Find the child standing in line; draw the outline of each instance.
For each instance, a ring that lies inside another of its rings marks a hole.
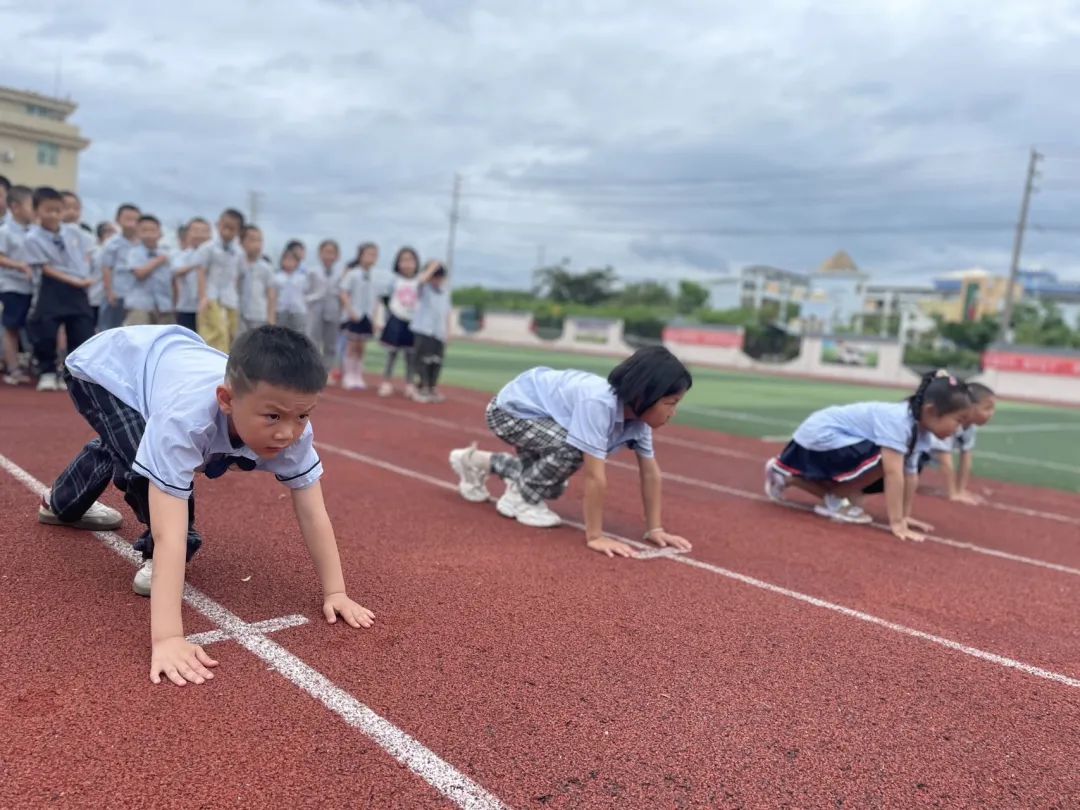
[[[393,276],[389,284],[384,301],[389,315],[380,340],[388,352],[383,382],[377,392],[380,397],[391,397],[394,392],[392,378],[399,352],[404,354],[406,386],[403,394],[411,399],[416,397],[416,388],[414,382],[415,339],[410,327],[419,299],[419,279],[417,275],[419,268],[419,256],[412,247],[403,247],[397,253],[393,267]]]
[[[134,282],[131,272],[128,255],[139,244],[136,231],[141,213],[137,207],[128,203],[119,205],[116,216],[116,223],[120,231],[104,248],[101,259],[101,270],[105,301],[99,314],[98,328],[102,330],[118,327],[123,323],[126,313],[124,298]]]
[[[972,402],[967,386],[944,371],[925,374],[915,394],[901,403],[866,402],[823,409],[806,418],[782,453],[765,464],[765,492],[773,501],[782,501],[785,488],[792,485],[823,499],[814,512],[835,521],[862,524],[873,522],[862,506],[863,495],[885,491],[890,529],[897,538],[919,542],[926,538],[915,530],[930,531],[932,527],[911,517],[912,507],[918,484],[918,465],[921,454],[929,450],[933,437],[946,438],[955,434]]]
[[[300,259],[295,250],[286,248],[281,257],[279,269],[274,275],[273,285],[276,295],[276,323],[305,334],[308,321],[307,308],[307,296],[311,287],[310,273],[300,269]]]
[[[94,284],[88,289],[88,298],[91,305],[96,329],[100,323],[102,310],[106,303],[102,267],[102,258],[106,245],[117,233],[116,227],[112,222],[102,221],[95,227],[96,243],[90,255],[91,276]]]
[[[13,186],[8,194],[8,212],[12,216],[6,225],[0,223],[0,302],[3,306],[2,322],[5,369],[3,380],[6,385],[20,385],[30,382],[30,376],[19,366],[20,333],[26,328],[33,297],[33,275],[26,243],[34,221],[32,190],[25,186]]]
[[[309,298],[310,335],[317,346],[321,348],[330,373],[330,381],[337,382],[341,377],[339,350],[342,321],[340,287],[343,271],[339,263],[340,248],[337,242],[327,238],[318,245],[318,266],[309,271],[312,279],[311,291]]]
[[[981,505],[985,500],[980,496],[971,492],[969,488],[973,464],[973,452],[975,448],[977,428],[986,425],[993,417],[996,407],[996,398],[992,389],[980,383],[968,383],[967,388],[973,403],[964,419],[964,426],[953,436],[945,440],[935,439],[931,449],[935,459],[940,465],[947,481],[948,497],[952,501],[970,505]],[[958,449],[960,458],[958,470],[953,465],[953,451]]]
[[[200,274],[205,273],[205,269],[209,262],[209,254],[211,247],[211,229],[208,221],[200,217],[195,217],[189,221],[186,227],[183,244],[187,245],[174,263],[173,275],[176,305],[176,316],[178,324],[194,332],[198,332],[198,317],[200,302]]]
[[[57,378],[57,334],[60,327],[64,328],[69,352],[73,351],[93,335],[94,328],[87,290],[92,284],[89,267],[82,249],[82,241],[72,230],[62,228],[61,220],[63,203],[60,193],[49,187],[40,187],[33,194],[34,209],[38,224],[31,229],[26,239],[28,262],[40,278],[27,324],[40,374],[37,390],[42,391],[66,390],[64,383]]]
[[[274,283],[274,271],[270,263],[263,256],[264,239],[261,231],[256,225],[247,225],[242,232],[241,245],[244,255],[241,261],[241,332],[245,332],[263,325],[276,323],[277,305],[277,293]]]
[[[362,390],[366,388],[364,377],[364,358],[367,342],[373,337],[377,303],[376,286],[373,268],[378,259],[378,248],[374,243],[366,242],[359,246],[356,259],[349,263],[341,280],[339,293],[343,320],[342,329],[347,342],[343,359],[343,387],[347,390]]]
[[[125,298],[128,313],[124,322],[124,326],[143,325],[163,325],[175,322],[171,260],[167,252],[160,249],[161,228],[158,218],[145,214],[140,217],[137,230],[141,245],[131,251],[129,258],[135,282]]]
[[[333,624],[339,615],[352,627],[371,627],[374,615],[347,596],[334,530],[326,511],[320,483],[323,473],[309,418],[327,379],[319,354],[306,335],[268,325],[241,335],[229,357],[207,346],[199,336],[178,326],[137,326],[103,332],[67,357],[65,371],[76,408],[99,436],[86,445],[40,500],[38,522],[94,530],[116,529],[122,520],[118,511],[94,503],[113,480],[145,531],[135,547],[146,559],[131,585],[137,594],[149,596],[152,645],[149,678],[156,684],[164,677],[178,686],[211,680],[216,662],[199,646],[185,639],[181,608],[186,564],[203,543],[194,526],[193,482],[198,471],[216,479],[232,468],[270,472],[290,491],[297,523],[321,583],[323,616]]]
[[[199,275],[199,332],[210,346],[227,353],[239,330],[239,274],[240,252],[238,241],[239,234],[245,224],[243,215],[235,209],[226,209],[219,218],[217,225],[217,238],[212,241],[206,255],[207,263]]]
[[[658,346],[640,349],[604,378],[585,372],[535,368],[522,374],[505,386],[487,407],[487,423],[494,434],[513,447],[517,455],[479,451],[475,445],[450,452],[450,465],[459,477],[459,493],[470,502],[487,502],[490,498],[485,482],[490,472],[506,481],[506,491],[495,506],[499,513],[530,527],[555,527],[562,521],[545,503],[564,494],[571,476],[584,465],[585,473],[584,510],[587,548],[609,556],[636,557],[633,547],[603,534],[603,508],[607,490],[605,463],[608,456],[627,446],[636,452],[647,528],[643,538],[659,546],[690,550],[690,542],[663,529],[661,506],[661,471],[654,454],[652,434],[675,416],[678,405],[692,385],[692,377],[683,364],[667,349]]]
[[[448,333],[450,313],[450,295],[445,266],[437,261],[429,261],[420,277],[419,301],[411,326],[416,339],[415,354],[415,365],[420,388],[415,398],[418,402],[439,403],[445,399],[436,389],[443,361]]]

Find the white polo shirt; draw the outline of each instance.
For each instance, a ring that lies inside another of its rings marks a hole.
[[[625,420],[623,403],[619,401],[606,379],[594,374],[573,370],[561,371],[539,366],[523,373],[506,385],[497,395],[496,405],[521,419],[551,418],[568,432],[567,443],[589,455],[603,460],[623,447],[631,447],[639,457],[654,458],[654,452],[651,428],[640,420]]]
[[[917,473],[920,454],[930,451],[934,437],[930,432],[919,429],[907,403],[864,402],[826,408],[816,412],[806,419],[795,432],[793,438],[796,443],[808,450],[815,451],[837,450],[866,440],[882,448],[886,448],[905,455],[905,470],[910,473]],[[918,433],[913,451],[907,455],[913,431]]]
[[[227,456],[246,458],[254,468],[270,472],[290,489],[310,487],[322,477],[323,468],[313,446],[313,428],[308,424],[298,441],[273,459],[262,459],[246,446],[234,447],[229,436],[228,419],[217,404],[216,389],[224,380],[227,356],[208,346],[198,335],[176,326],[136,326],[107,330],[93,337],[66,357],[66,365],[75,378],[98,384],[143,416],[146,425],[132,469],[168,494],[185,499],[192,495],[194,474],[205,471],[206,465]]]

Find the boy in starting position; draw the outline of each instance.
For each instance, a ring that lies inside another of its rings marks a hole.
[[[294,512],[323,588],[323,614],[330,624],[340,615],[353,627],[371,627],[373,614],[347,597],[334,531],[324,505],[320,484],[323,468],[315,450],[309,418],[328,377],[319,352],[306,336],[281,327],[265,326],[242,335],[228,358],[180,326],[135,326],[101,332],[67,357],[64,373],[74,405],[100,436],[89,442],[43,497],[38,516],[42,523],[97,530],[118,528],[120,513],[95,503],[112,479],[146,530],[135,546],[146,560],[133,581],[134,592],[151,597],[151,681],[159,683],[163,674],[176,685],[205,682],[217,662],[185,638],[181,616],[185,559],[190,560],[203,542],[194,528],[193,478],[197,471],[215,479],[233,467],[270,472],[291,491]]]

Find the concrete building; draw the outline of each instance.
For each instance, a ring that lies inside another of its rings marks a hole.
[[[806,296],[807,284],[806,275],[764,265],[754,265],[742,268],[738,273],[710,278],[707,283],[710,287],[710,307],[720,310],[743,308],[759,310],[767,303],[775,302],[783,312],[783,306],[789,303],[800,303]]]
[[[808,276],[809,291],[806,303],[802,307],[803,332],[828,334],[840,330],[853,329],[857,332],[861,331],[869,275],[859,269],[849,254],[844,251],[839,251]]]
[[[0,86],[0,172],[14,184],[22,184],[32,187],[47,185],[60,189],[75,190],[77,186],[79,153],[89,145],[90,141],[80,135],[79,128],[66,121],[77,107],[73,102]]]
[[[997,316],[1004,306],[1008,281],[1004,276],[994,276],[984,269],[975,268],[949,273],[932,280],[937,297],[926,304],[929,313],[939,315],[947,322],[977,321],[986,316]],[[1019,301],[1023,294],[1022,284],[1017,284],[1014,294]]]

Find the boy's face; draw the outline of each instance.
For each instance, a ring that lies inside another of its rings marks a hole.
[[[219,407],[229,417],[232,428],[238,438],[261,458],[268,459],[275,457],[301,438],[319,398],[319,394],[303,393],[260,382],[251,391],[239,395],[235,394],[229,385],[218,386],[217,395]]]
[[[360,258],[360,262],[362,267],[369,269],[375,265],[378,260],[379,252],[376,247],[366,248]]]
[[[32,198],[28,197],[19,202],[10,204],[9,208],[13,217],[22,224],[26,224],[33,221],[34,217]]]
[[[160,225],[151,221],[145,221],[138,223],[137,228],[138,237],[141,243],[146,247],[151,249],[156,248],[161,236]]]
[[[122,212],[117,218],[117,222],[125,238],[130,238],[135,235],[139,218],[139,212],[129,209]]]
[[[263,237],[261,232],[256,230],[250,230],[244,237],[242,243],[243,248],[248,259],[254,259],[260,256],[263,250]]]
[[[239,232],[239,222],[232,216],[222,216],[218,222],[218,232],[223,242],[232,242],[237,236]]]
[[[48,231],[55,232],[59,230],[61,224],[63,211],[63,204],[61,200],[55,199],[43,200],[40,205],[35,209],[41,227]]]
[[[69,196],[63,197],[63,210],[62,221],[69,224],[74,223],[78,223],[81,219],[81,203],[77,197]]]
[[[188,239],[191,246],[197,247],[210,239],[210,233],[209,224],[204,222],[194,222],[189,226],[188,233]]]
[[[969,410],[969,425],[984,426],[992,419],[996,409],[996,401],[994,397],[990,396],[975,404]]]

